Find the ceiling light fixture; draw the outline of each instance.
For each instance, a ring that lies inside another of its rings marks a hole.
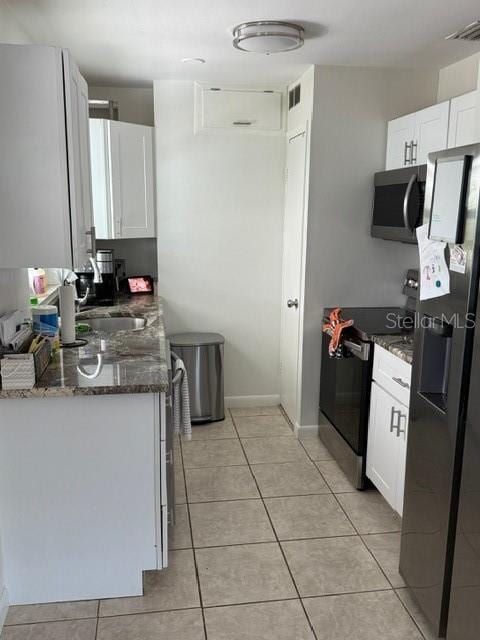
[[[304,45],[304,28],[296,24],[286,22],[270,20],[263,21],[247,22],[236,26],[233,30],[233,43],[234,47],[242,51],[266,54],[266,55],[294,50]]]
[[[183,63],[199,64],[203,64],[205,63],[205,59],[197,57],[185,57],[187,58],[182,58],[181,61]]]

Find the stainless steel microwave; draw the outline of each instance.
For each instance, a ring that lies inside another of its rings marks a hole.
[[[375,173],[374,184],[374,196],[371,235],[375,237],[409,243],[417,243],[415,228],[423,223],[423,214],[427,165],[418,166]]]

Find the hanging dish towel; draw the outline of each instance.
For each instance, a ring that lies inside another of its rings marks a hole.
[[[174,360],[175,375],[173,379],[177,378],[177,382],[173,386],[173,410],[174,432],[181,433],[186,440],[191,440],[192,431],[191,426],[189,394],[187,371],[183,362],[179,357]]]
[[[329,315],[329,322],[323,325],[323,332],[327,333],[331,338],[329,345],[329,353],[330,357],[342,357],[342,333],[344,329],[353,325],[354,321],[352,319],[348,320],[343,320],[341,317],[342,312],[341,308],[335,308]]]

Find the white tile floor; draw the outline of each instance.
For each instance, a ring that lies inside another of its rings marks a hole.
[[[171,537],[170,567],[163,572],[145,572],[145,596],[99,601],[11,607],[0,640],[378,640],[431,640],[427,625],[406,590],[398,569],[400,520],[376,491],[356,492],[315,435],[297,442],[279,407],[232,409],[224,422],[195,428],[192,442],[178,442],[176,449],[177,522]]]

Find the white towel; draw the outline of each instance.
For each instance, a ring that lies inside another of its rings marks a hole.
[[[178,371],[182,371],[182,375],[180,380],[177,384],[173,385],[173,411],[174,429],[175,433],[181,433],[186,440],[191,440],[192,433],[190,411],[188,380],[187,372],[183,362],[179,357],[174,361],[175,375]]]

